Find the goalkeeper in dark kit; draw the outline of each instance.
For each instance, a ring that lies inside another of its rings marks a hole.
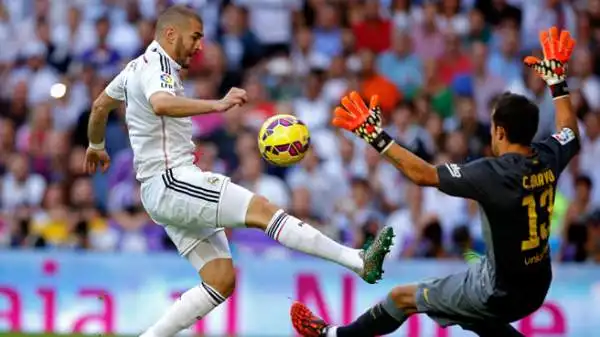
[[[418,185],[436,187],[446,194],[476,200],[481,208],[486,253],[464,272],[411,285],[401,285],[392,289],[385,300],[377,304],[353,322],[344,326],[333,326],[316,316],[302,303],[294,303],[291,309],[291,317],[294,327],[304,337],[368,337],[388,334],[396,330],[413,314],[426,314],[443,326],[458,325],[479,335],[487,337],[524,336],[509,324],[523,318],[537,310],[544,302],[552,280],[552,273],[548,242],[550,221],[558,178],[569,162],[578,153],[580,146],[576,116],[572,108],[566,81],[566,67],[575,43],[568,32],[553,27],[548,31],[540,32],[540,39],[544,58],[527,57],[524,62],[545,80],[551,90],[556,111],[556,133],[541,142],[532,142],[538,126],[539,108],[524,96],[506,93],[500,97],[493,108],[491,129],[493,157],[480,159],[467,164],[447,163],[436,167],[431,165],[396,143],[382,129],[377,97],[372,97],[368,108],[357,92],[342,99],[342,107],[336,108],[333,124],[354,133],[370,144],[409,179]]]

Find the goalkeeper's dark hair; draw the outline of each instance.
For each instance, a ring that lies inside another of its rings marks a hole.
[[[507,138],[510,143],[529,146],[538,130],[539,118],[539,109],[536,104],[523,95],[507,92],[500,95],[495,99],[492,117],[492,119],[496,127],[503,127],[506,133]]]
[[[156,24],[156,30],[157,34],[163,30],[170,25],[175,26],[179,26],[184,23],[190,22],[187,20],[194,20],[203,25],[203,21],[201,17],[197,12],[190,8],[182,5],[176,5],[168,8],[159,15]]]

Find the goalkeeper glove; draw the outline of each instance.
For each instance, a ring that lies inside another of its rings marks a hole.
[[[533,56],[529,56],[524,59],[524,63],[535,71],[550,87],[553,98],[557,98],[565,96],[569,94],[566,82],[567,69],[567,65],[575,45],[575,40],[571,37],[569,32],[564,30],[559,33],[558,28],[553,27],[548,31],[541,31],[539,37],[545,59],[541,60]]]
[[[343,107],[336,107],[332,124],[337,127],[345,129],[354,133],[371,145],[380,153],[385,152],[394,142],[390,136],[382,130],[381,110],[379,106],[379,100],[377,95],[372,96],[368,108],[358,92],[353,92],[349,95],[342,98],[341,103]]]

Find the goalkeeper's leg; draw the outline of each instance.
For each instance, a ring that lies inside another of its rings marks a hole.
[[[228,183],[223,190],[223,195],[219,207],[220,218],[219,223],[224,227],[234,227],[240,225],[263,230],[266,234],[286,247],[335,262],[357,273],[367,282],[373,283],[381,278],[383,260],[392,243],[393,233],[390,227],[382,230],[367,250],[354,249],[344,246],[329,238],[310,225],[280,209],[263,197],[253,194],[246,189],[233,183]]]

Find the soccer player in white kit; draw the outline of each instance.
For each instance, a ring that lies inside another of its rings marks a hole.
[[[246,103],[247,97],[245,90],[232,88],[222,100],[202,100],[185,98],[179,71],[188,66],[192,56],[202,48],[203,26],[201,18],[193,11],[185,7],[173,6],[160,15],[157,22],[155,39],[142,55],[130,62],[122,72],[116,76],[94,102],[88,125],[89,146],[86,153],[85,165],[88,173],[92,174],[99,168],[104,173],[110,165],[110,159],[104,147],[105,130],[108,114],[122,103],[126,103],[126,122],[133,151],[136,176],[141,183],[141,197],[144,208],[155,222],[163,226],[179,251],[199,273],[202,280],[201,284],[185,292],[152,327],[141,336],[148,337],[169,337],[188,327],[226,300],[235,287],[235,272],[224,228],[248,227],[260,229],[284,246],[337,263],[357,273],[368,283],[374,283],[381,278],[383,260],[391,244],[393,233],[390,228],[383,229],[367,249],[362,250],[345,247],[328,238],[308,224],[288,214],[265,199],[231,182],[227,176],[202,171],[194,164],[191,116],[227,110]]]

